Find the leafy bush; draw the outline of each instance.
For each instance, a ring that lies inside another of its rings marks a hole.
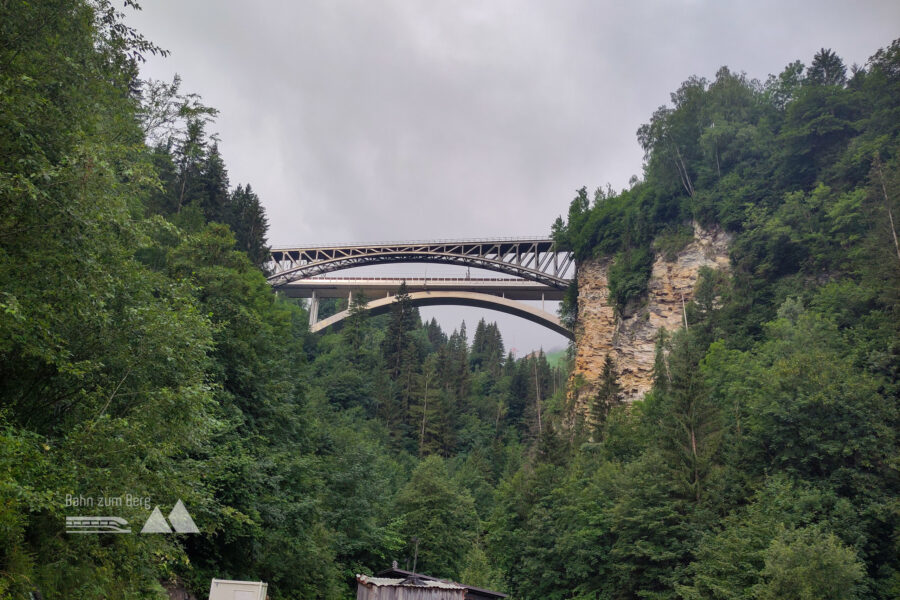
[[[609,300],[619,315],[626,316],[634,312],[635,305],[646,291],[647,283],[650,277],[653,260],[653,256],[650,250],[645,248],[638,248],[618,252],[609,267],[608,274]]]

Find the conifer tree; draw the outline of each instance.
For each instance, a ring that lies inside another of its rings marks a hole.
[[[268,228],[268,222],[265,211],[261,204],[260,200],[249,184],[245,186],[239,185],[230,195],[228,215],[229,223],[235,234],[238,248],[245,252],[253,263],[260,268],[268,260],[269,250],[267,238]]]
[[[477,325],[472,344],[471,357],[472,366],[477,370],[486,370],[495,376],[499,376],[504,354],[502,338],[496,323],[487,324],[482,318]]]
[[[382,344],[382,352],[386,369],[391,382],[391,398],[388,410],[395,411],[391,416],[389,428],[396,441],[405,440],[404,445],[414,444],[415,436],[407,436],[416,430],[416,423],[410,409],[417,396],[422,357],[418,341],[412,332],[421,325],[417,309],[412,305],[405,282],[403,282],[391,307],[389,322]]]
[[[464,412],[467,407],[467,402],[469,394],[470,373],[469,368],[468,343],[465,321],[463,322],[459,330],[454,332],[450,337],[448,344],[447,385],[457,406]]]
[[[227,170],[216,143],[213,143],[203,160],[200,170],[197,193],[198,197],[193,201],[198,203],[207,222],[213,222],[228,223],[230,198],[229,197],[229,182]]]
[[[510,394],[507,415],[510,423],[521,430],[526,429],[523,425],[526,417],[526,408],[531,402],[533,386],[532,381],[530,359],[526,358],[516,361],[510,352],[507,362],[510,373]]]
[[[352,358],[359,361],[364,352],[365,342],[368,330],[368,301],[362,290],[358,290],[352,294],[352,298],[348,310],[349,314],[345,321],[342,335]]]
[[[439,420],[441,401],[439,397],[440,391],[438,384],[438,354],[432,352],[423,363],[420,386],[421,392],[421,400],[411,409],[411,414],[418,427],[418,456],[422,457],[435,452],[439,446]]]
[[[437,456],[430,456],[421,462],[415,470],[409,483],[398,493],[395,510],[401,519],[401,533],[405,541],[409,542],[406,548],[410,569],[416,548],[413,538],[418,540],[417,571],[431,574],[444,578],[457,578],[464,565],[464,560],[471,547],[478,521],[472,497],[449,476],[444,460]]]
[[[408,348],[412,332],[418,324],[418,312],[412,304],[405,281],[402,281],[391,307],[389,323],[382,346],[385,363],[392,379],[397,379],[403,370],[403,357]]]
[[[699,502],[703,496],[705,481],[713,467],[722,437],[722,420],[719,408],[712,399],[699,367],[705,348],[699,343],[696,335],[681,329],[674,337],[671,343],[659,344],[657,363],[667,370],[664,376],[658,375],[655,390],[659,404],[658,424],[660,436],[658,440],[664,455],[668,459],[676,474],[676,485],[682,489],[686,497]]]
[[[597,393],[590,406],[590,418],[594,439],[599,440],[603,425],[610,410],[621,402],[621,387],[618,382],[615,365],[608,353],[605,358]]]
[[[846,69],[842,60],[833,50],[823,48],[816,53],[807,73],[807,82],[815,85],[832,86],[842,86],[846,81]]]
[[[191,203],[191,200],[198,196],[202,188],[200,181],[203,163],[207,151],[206,120],[200,117],[193,117],[187,121],[184,133],[176,142],[174,152],[175,162],[177,166],[177,174],[175,194],[177,199],[175,203],[175,213],[180,213],[184,207]]]
[[[425,329],[427,337],[431,345],[432,350],[435,351],[439,350],[441,346],[447,343],[448,339],[447,337],[434,317],[429,322],[425,324]]]

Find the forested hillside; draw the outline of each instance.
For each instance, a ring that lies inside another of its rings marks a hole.
[[[687,312],[688,329],[661,337],[654,390],[640,402],[621,404],[612,360],[588,415],[575,415],[567,403],[567,361],[551,366],[542,352],[519,360],[507,353],[497,326],[483,320],[449,333],[422,318],[401,293],[388,316],[369,318],[359,293],[340,332],[310,335],[304,306],[273,294],[263,272],[267,251],[265,211],[249,183],[232,185],[214,133],[216,112],[180,82],[141,81],[142,58],[162,51],[129,27],[108,0],[0,2],[0,598],[24,598],[36,590],[45,599],[166,598],[164,587],[182,585],[204,599],[211,577],[268,581],[270,598],[355,598],[354,573],[375,573],[395,561],[423,572],[505,592],[516,598],[895,598],[900,596],[900,455],[897,448],[900,300],[898,129],[900,125],[900,41],[876,52],[865,66],[848,69],[827,49],[762,83],[723,68],[712,82],[691,77],[637,134],[647,154],[642,178],[623,191],[581,192],[552,232],[580,258],[615,256],[609,300],[623,311],[642,300],[652,257],[688,243],[691,221],[732,231],[731,273],[706,273]],[[167,512],[179,498],[190,509],[200,534],[139,535],[153,504]],[[67,515],[119,515],[131,523],[133,534],[65,534]],[[150,497],[150,506],[72,507],[67,497]]]
[[[691,222],[732,232],[731,274],[705,270],[686,312],[687,329],[660,337],[653,391],[643,400],[625,408],[610,402],[609,384],[601,389],[592,411],[595,435],[559,468],[541,462],[499,488],[495,547],[511,590],[531,598],[602,597],[703,598],[894,598],[900,593],[897,425],[900,340],[900,257],[896,230],[900,189],[897,134],[900,127],[900,41],[849,70],[831,50],[818,51],[808,67],[797,61],[762,83],[723,67],[712,81],[692,76],[637,132],[646,155],[643,177],[621,192],[598,190],[591,201],[583,188],[554,228],[555,239],[582,259],[612,255],[609,301],[622,314],[642,302],[655,253],[675,253],[691,239]],[[572,289],[564,311],[572,319],[577,290]]]

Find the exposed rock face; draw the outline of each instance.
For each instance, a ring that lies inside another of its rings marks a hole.
[[[601,258],[585,261],[577,265],[578,297],[578,319],[576,327],[576,350],[573,377],[576,410],[583,413],[587,410],[587,404],[595,392],[597,379],[601,374],[605,357],[608,353],[616,362],[620,382],[626,401],[641,398],[651,387],[657,333],[662,328],[671,331],[683,326],[683,306],[692,299],[700,268],[704,266],[720,269],[729,268],[728,249],[730,236],[718,229],[706,231],[695,224],[693,241],[678,253],[674,261],[666,261],[662,255],[657,256],[652,267],[646,304],[627,318],[618,318],[608,300],[608,283],[607,274],[610,258]]]

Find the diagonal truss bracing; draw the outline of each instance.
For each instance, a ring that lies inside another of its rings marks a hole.
[[[272,249],[268,266],[270,283],[276,286],[342,269],[361,266],[403,262],[425,262],[461,265],[491,270],[541,283],[557,289],[564,289],[570,282],[569,271],[573,261],[572,252],[557,250],[553,240],[540,238],[493,240],[461,240],[430,242],[408,242],[376,244],[301,247]]]

